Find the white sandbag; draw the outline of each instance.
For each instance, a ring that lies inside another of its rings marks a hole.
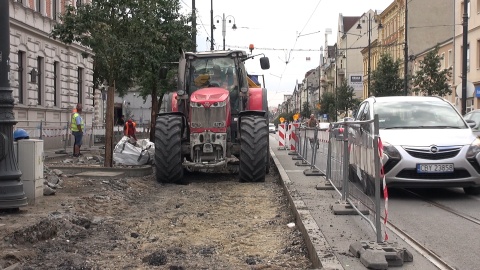
[[[139,140],[134,144],[132,144],[127,136],[123,136],[121,140],[117,144],[114,149],[113,154],[113,159],[116,164],[125,165],[138,165],[153,164],[154,158],[154,144],[147,139],[143,139]]]

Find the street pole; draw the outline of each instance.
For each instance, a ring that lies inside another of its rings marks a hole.
[[[408,1],[405,1],[405,36],[404,55],[404,93],[406,97],[408,94],[408,48],[408,6],[407,8]]]
[[[462,66],[462,101],[461,99],[462,107],[461,111],[462,115],[466,115],[466,110],[467,80],[467,57],[468,35],[468,0],[464,0],[463,21],[463,38],[462,59],[463,57]]]
[[[370,82],[371,64],[371,24],[371,14],[369,11],[368,24],[368,62],[367,87],[367,99],[370,95]]]
[[[214,28],[213,12],[213,0],[211,0],[211,41],[210,39],[211,43],[211,47],[210,48],[212,52],[214,49],[214,31],[213,26]]]
[[[223,44],[223,50],[225,50],[225,44],[226,28],[226,24],[225,13],[223,13],[222,28]]]
[[[196,13],[195,0],[192,0],[192,34],[193,52],[196,52]]]
[[[10,78],[9,74],[10,68],[9,62],[10,50],[10,33],[9,10],[10,1],[0,1],[0,209],[15,209],[27,205],[27,199],[24,192],[23,183],[20,178],[22,174],[18,167],[18,164],[15,156],[13,144],[13,127],[16,123],[13,112],[14,102],[10,85]]]

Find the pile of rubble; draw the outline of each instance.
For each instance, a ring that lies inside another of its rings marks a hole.
[[[68,175],[65,175],[61,170],[55,169],[51,170],[46,166],[44,166],[44,188],[43,192],[44,196],[56,195],[55,194],[57,189],[61,189],[62,187],[63,181],[61,177],[72,177]]]

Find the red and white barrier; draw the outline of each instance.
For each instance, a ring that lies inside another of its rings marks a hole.
[[[388,191],[386,183],[384,169],[383,164],[380,170],[380,175],[382,179],[382,183],[384,199],[385,200],[384,211],[384,233],[385,231],[384,240],[388,241],[387,227],[388,213]],[[383,157],[383,144],[380,137],[378,139],[378,151],[380,159],[381,161]]]
[[[288,125],[290,126],[289,129],[288,134],[289,139],[290,149],[292,152],[296,152],[296,145],[298,142],[298,140],[297,131],[300,125],[299,123],[295,123]]]
[[[283,123],[278,125],[278,137],[279,145],[278,149],[281,150],[279,149],[285,150],[286,146],[286,142],[285,144],[286,139],[286,135],[285,124],[284,125]]]

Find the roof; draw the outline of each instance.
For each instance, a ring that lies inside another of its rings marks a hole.
[[[395,96],[375,97],[373,96],[368,99],[372,99],[379,103],[383,102],[402,101],[446,101],[446,100],[440,97],[434,96]]]
[[[360,18],[360,16],[346,16],[342,18],[344,19],[343,20],[344,32],[348,32],[354,25],[356,25]]]
[[[242,53],[243,56],[247,56],[247,54],[245,51],[239,50],[229,50],[227,51],[213,51],[193,52],[185,52],[185,55],[192,55],[200,58],[213,57],[224,57],[228,56],[233,53]]]

